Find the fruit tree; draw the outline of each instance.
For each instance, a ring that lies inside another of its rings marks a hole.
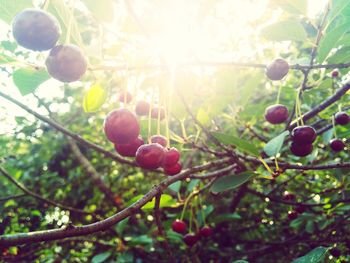
[[[0,120],[0,258],[5,262],[311,262],[350,262],[350,215],[349,104],[350,36],[350,2],[345,0],[197,0],[154,0],[148,1],[126,0],[0,0]]]

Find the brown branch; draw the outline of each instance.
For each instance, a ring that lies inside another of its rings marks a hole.
[[[232,200],[229,207],[231,213],[234,213],[239,205],[239,204],[243,198],[246,194],[247,193],[248,183],[244,183],[244,184],[240,186],[236,194]]]
[[[187,178],[189,175],[222,165],[223,163],[227,162],[227,158],[195,167],[184,171],[177,175],[168,178],[164,180],[158,185],[154,186],[151,190],[140,199],[128,207],[110,217],[92,224],[80,226],[70,226],[65,228],[48,230],[25,233],[21,233],[5,235],[0,236],[0,245],[7,246],[38,242],[61,239],[69,237],[82,236],[106,230],[117,223],[133,214],[154,198],[157,194],[161,192],[174,182]]]
[[[21,198],[27,196],[26,194],[20,194],[11,196],[4,197],[0,197],[0,202],[8,201],[8,200]]]
[[[84,214],[93,214],[93,213],[67,206],[56,202],[43,197],[40,195],[33,192],[28,189],[23,185],[12,177],[4,168],[0,166],[0,173],[4,176],[10,181],[18,188],[28,195],[33,197],[45,203],[58,207],[62,208],[62,209],[77,213]]]
[[[167,237],[162,224],[161,218],[160,203],[161,197],[161,193],[158,193],[155,198],[154,215],[156,224],[158,229],[158,233],[163,239],[161,243],[163,246],[169,257],[169,262],[176,262],[167,239]]]

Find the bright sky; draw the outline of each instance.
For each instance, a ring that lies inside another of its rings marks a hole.
[[[154,45],[156,48],[156,52],[161,52],[167,59],[171,63],[177,63],[179,59],[183,58],[186,52],[191,52],[200,58],[204,60],[208,54],[215,54],[215,56],[220,57],[219,53],[212,49],[215,44],[215,40],[219,41],[221,39],[208,39],[208,34],[194,24],[190,29],[187,25],[184,17],[190,19],[192,11],[196,9],[195,1],[191,2],[186,0],[177,0],[171,8],[171,15],[164,14],[163,19],[163,23],[166,29],[162,35],[154,39]],[[264,8],[269,0],[249,0],[245,1],[239,0],[227,0],[226,2],[218,12],[226,18],[232,18],[232,22],[228,23],[229,29],[220,27],[212,28],[218,38],[223,37],[227,37],[227,30],[232,30],[237,38],[243,38],[248,34],[254,33],[254,28],[247,29],[248,24],[264,14]],[[14,116],[19,115],[24,115],[33,121],[33,117],[26,114],[19,108],[4,99],[0,98],[0,134],[5,134],[12,133],[16,124],[14,120]],[[36,101],[32,95],[21,96],[11,79],[4,72],[0,72],[1,83],[6,84],[0,88],[8,94],[18,99],[31,107],[36,108]],[[54,96],[59,97],[63,96],[63,92],[60,83],[54,80],[49,80],[39,87],[36,93],[41,97],[50,98]],[[309,0],[309,16],[313,17],[323,10],[327,0]],[[253,55],[248,43],[243,43],[243,47],[237,47],[240,58],[248,58]],[[7,30],[9,30],[9,26],[0,21],[0,40],[6,39]],[[222,60],[237,59],[233,54],[222,54]],[[59,111],[65,111],[67,108],[60,107]],[[55,104],[51,106],[55,109]],[[183,11],[186,6],[186,12]],[[79,83],[74,84],[79,86]],[[40,112],[45,114],[45,111]]]

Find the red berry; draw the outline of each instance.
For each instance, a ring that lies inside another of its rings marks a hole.
[[[186,232],[187,228],[187,227],[186,223],[182,220],[176,219],[177,220],[173,221],[172,225],[172,229],[174,232],[181,233],[181,234]]]
[[[136,152],[139,147],[144,144],[142,137],[139,137],[131,143],[129,144],[119,144],[115,145],[115,149],[121,156],[130,157],[135,157]]]
[[[302,205],[298,205],[295,207],[295,211],[300,214],[304,213],[306,210],[307,209],[306,206]]]
[[[333,257],[338,258],[341,256],[341,250],[337,248],[333,248],[329,250],[329,252]]]
[[[200,236],[205,238],[210,237],[213,233],[213,232],[212,228],[208,226],[205,226],[200,229],[199,234]]]
[[[73,82],[79,80],[85,73],[87,69],[87,60],[82,50],[77,46],[68,44],[66,45],[58,45],[51,49],[49,54],[45,62],[47,70],[50,76],[62,82]]]
[[[168,167],[163,167],[164,171],[167,175],[171,175],[169,176],[175,175],[181,172],[182,168],[182,165],[180,163],[176,163],[174,166]]]
[[[332,139],[330,142],[330,146],[333,151],[338,152],[342,151],[345,147],[345,145],[343,141],[339,139]]]
[[[173,166],[179,161],[180,157],[180,152],[175,148],[173,147],[169,149],[165,152],[163,163],[163,167],[169,167]]]
[[[297,218],[298,217],[298,213],[295,211],[289,211],[288,214],[288,218],[289,220],[293,220]]]
[[[266,76],[271,80],[280,80],[284,78],[287,74],[289,70],[289,64],[283,59],[282,59],[278,58],[280,59],[275,59],[272,63],[267,66],[266,71]]]
[[[336,69],[335,69],[331,72],[331,76],[334,78],[338,78],[340,74],[338,70]]]
[[[106,117],[104,123],[104,130],[107,137],[110,141],[116,144],[129,144],[135,141],[138,137],[140,131],[140,127],[137,119],[135,115],[131,112],[126,109],[121,109],[117,110],[112,110]]]
[[[188,246],[191,247],[196,243],[199,241],[199,236],[195,234],[191,233],[187,233],[189,234],[186,234],[183,238],[184,243]]]
[[[165,112],[164,108],[160,107],[162,108],[155,107],[153,109],[152,107],[151,113],[151,117],[154,119],[158,119],[158,113],[160,116],[160,120],[163,120],[165,117]]]
[[[153,143],[149,144],[145,144],[139,147],[136,153],[136,161],[139,166],[145,169],[156,169],[160,167],[162,165],[164,157],[164,149],[160,144],[156,143]]]
[[[348,114],[345,112],[337,112],[335,115],[335,122],[340,125],[346,125],[350,122],[350,118]]]
[[[285,200],[290,200],[288,201],[292,200],[295,200],[296,196],[295,195],[291,193],[285,192],[283,196],[284,201]]]
[[[279,124],[285,122],[288,118],[288,110],[286,106],[279,104],[275,104],[277,105],[272,105],[266,108],[265,113],[265,119],[272,124]]]
[[[147,116],[149,114],[150,104],[148,102],[144,101],[140,100],[142,101],[138,101],[136,105],[135,110],[136,114],[140,116]]]
[[[292,130],[292,141],[298,144],[310,144],[314,142],[316,138],[317,135],[315,130],[313,127],[304,125],[306,126],[301,126],[297,127]]]
[[[298,144],[294,142],[292,142],[290,149],[292,153],[296,156],[300,157],[304,157],[308,155],[312,152],[313,148],[312,144]]]
[[[151,139],[150,137],[152,143],[157,143],[163,146],[164,147],[166,147],[168,143],[168,142],[167,138],[161,135],[153,135],[152,137],[151,135]]]
[[[127,91],[122,91],[124,92],[120,93],[119,97],[119,101],[123,103],[129,103],[132,99],[132,95],[131,93]]]

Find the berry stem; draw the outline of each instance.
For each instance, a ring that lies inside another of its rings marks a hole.
[[[273,172],[272,170],[264,160],[260,157],[257,159],[259,159],[267,170],[272,176]]]
[[[45,12],[46,11],[49,5],[50,1],[51,0],[45,0],[45,1],[42,8]]]
[[[335,138],[337,138],[336,128],[335,125],[336,127],[335,122],[335,117],[333,114],[332,119],[333,133]]]
[[[71,8],[69,12],[69,19],[67,29],[65,44],[69,44],[70,43],[71,31],[73,21],[74,13],[74,2],[70,2],[70,4],[72,4]]]
[[[282,85],[280,85],[278,91],[276,102],[276,104],[279,104],[280,98],[282,87]]]
[[[202,220],[204,225],[206,225],[206,221],[204,212],[202,203],[200,195],[198,195],[198,199],[201,212]]]
[[[195,190],[194,192],[193,192],[186,198],[183,209],[181,215],[180,219],[183,220],[184,214],[185,212],[189,201],[192,197],[192,196],[196,194]]]
[[[150,104],[148,116],[148,140],[149,144],[151,142],[150,139],[151,135],[152,119],[152,108],[154,97],[154,87],[152,92]]]

